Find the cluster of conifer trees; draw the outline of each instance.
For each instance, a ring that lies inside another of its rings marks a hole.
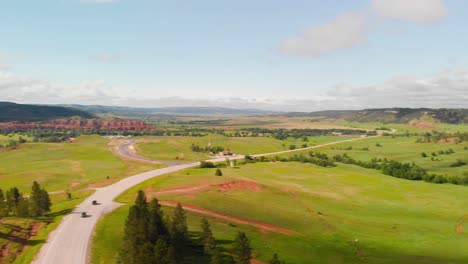
[[[11,188],[4,193],[2,189],[0,189],[0,217],[16,216],[21,217],[38,217],[43,216],[50,211],[51,203],[48,193],[45,189],[41,189],[39,184],[34,181],[32,187],[31,194],[29,197],[25,197],[16,187]]]
[[[125,226],[124,235],[123,247],[120,253],[119,263],[132,264],[168,264],[193,263],[193,256],[197,254],[199,248],[202,247],[204,258],[209,259],[209,264],[250,264],[252,257],[252,250],[249,239],[244,232],[238,232],[234,241],[233,254],[223,254],[222,249],[218,246],[211,230],[210,224],[206,218],[201,218],[201,233],[197,241],[190,240],[185,211],[179,203],[173,213],[172,217],[165,217],[158,201],[155,197],[149,203],[144,192],[140,190],[137,195],[134,205],[130,208]],[[275,253],[270,263],[274,264],[284,264]]]

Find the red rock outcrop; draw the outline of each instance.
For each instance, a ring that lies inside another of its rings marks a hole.
[[[54,129],[77,130],[88,130],[92,129],[109,130],[121,130],[133,131],[150,130],[154,130],[155,128],[146,124],[140,120],[90,120],[68,119],[57,119],[42,123],[16,123],[10,122],[4,123],[0,123],[0,129],[24,129],[45,128]]]

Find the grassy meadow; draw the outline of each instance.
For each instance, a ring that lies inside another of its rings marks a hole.
[[[416,143],[417,137],[400,137],[382,136],[384,137],[373,138],[361,141],[350,142],[337,145],[324,147],[314,151],[328,154],[330,156],[346,154],[357,160],[368,161],[374,158],[393,160],[408,163],[413,162],[432,173],[451,176],[459,176],[468,171],[468,166],[454,167],[450,166],[458,160],[463,160],[468,163],[468,142],[456,143],[452,142],[436,143]],[[296,154],[302,154],[307,155],[309,151],[301,151],[281,156],[288,156]],[[439,151],[447,151],[451,149],[455,152],[451,154],[439,154]],[[422,157],[423,152],[427,154],[427,157]],[[432,156],[433,152],[437,156]]]
[[[109,140],[99,136],[81,136],[72,143],[31,143],[23,144],[12,150],[0,150],[0,188],[5,189],[13,187],[17,187],[22,191],[28,189],[33,181],[37,181],[49,191],[56,191],[68,189],[80,189],[89,187],[90,184],[98,183],[98,186],[109,184],[118,179],[141,172],[159,168],[161,165],[147,164],[123,160],[116,156],[112,151],[112,147],[108,146]],[[107,182],[107,175],[111,180]]]
[[[232,248],[232,241],[237,231],[245,231],[252,242],[255,259],[267,262],[275,252],[288,263],[465,263],[468,259],[468,233],[455,233],[456,222],[463,216],[468,214],[466,204],[468,204],[467,187],[447,184],[443,185],[403,180],[383,175],[377,172],[350,165],[340,165],[334,168],[323,168],[308,164],[294,163],[256,163],[233,168],[224,168],[222,177],[214,176],[214,169],[203,169],[195,168],[156,178],[130,189],[120,196],[116,201],[128,204],[133,202],[137,190],[141,189],[163,201],[172,200],[226,214],[271,224],[292,230],[294,234],[284,234],[259,229],[255,227],[209,216],[214,235],[224,249]],[[120,248],[123,234],[123,227],[129,206],[124,206],[104,217],[97,226],[93,244],[92,263],[104,263],[115,258]],[[200,213],[188,212],[189,230],[199,232]],[[184,192],[156,193],[158,189],[204,186]],[[222,183],[245,182],[250,184],[229,189],[221,189]],[[166,214],[171,210],[164,206]]]
[[[138,155],[151,158],[157,160],[175,160],[177,156],[180,160],[195,161],[211,158],[207,153],[199,152],[195,152],[190,149],[192,144],[197,144],[202,147],[206,147],[211,141],[211,146],[221,146],[237,154],[242,154],[246,155],[279,151],[284,150],[288,150],[290,145],[294,145],[299,148],[304,144],[310,146],[347,139],[353,137],[320,136],[312,137],[308,137],[308,142],[305,142],[301,139],[290,138],[286,140],[280,140],[269,137],[227,137],[220,135],[213,134],[202,137],[176,137],[172,136],[150,137],[144,137],[138,138],[139,143],[136,146]]]

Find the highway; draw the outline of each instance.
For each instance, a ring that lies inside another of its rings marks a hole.
[[[63,218],[62,221],[55,231],[51,232],[46,243],[42,247],[36,258],[32,263],[39,264],[84,264],[89,263],[89,257],[91,241],[94,229],[98,221],[103,215],[116,209],[120,205],[113,200],[126,190],[149,179],[181,170],[193,167],[198,166],[200,162],[191,162],[180,164],[169,164],[169,167],[154,170],[129,177],[106,187],[100,188],[74,209],[73,212]],[[356,138],[318,145],[306,148],[254,155],[254,157],[262,156],[275,155],[308,149],[312,149],[341,143],[366,139],[373,137],[366,137],[364,138]],[[135,141],[131,141],[123,147],[118,146],[118,151],[123,153],[130,154],[126,149]],[[154,161],[137,156],[131,153],[132,159],[147,161]],[[224,162],[226,157],[207,160],[211,162]],[[243,159],[244,155],[237,155],[228,159]],[[82,219],[81,212],[86,212],[89,216]],[[92,205],[93,200],[97,201],[99,205]]]

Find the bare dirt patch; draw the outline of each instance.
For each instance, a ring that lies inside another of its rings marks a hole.
[[[408,122],[409,125],[421,128],[427,129],[438,130],[439,128],[435,126],[433,126],[416,119],[414,119]]]
[[[439,140],[438,143],[454,143],[460,140],[459,139],[458,137],[453,137],[451,138],[447,138]]]
[[[261,191],[264,187],[261,185],[254,182],[248,181],[232,181],[230,182],[225,183],[217,185],[216,186],[217,190],[221,192],[225,192],[231,190],[244,190],[257,191]]]
[[[463,234],[464,232],[464,224],[467,223],[468,223],[468,215],[466,215],[462,217],[457,221],[455,228],[455,232],[458,234]]]
[[[263,232],[268,231],[281,233],[290,235],[296,233],[295,231],[282,227],[249,219],[227,214],[214,211],[199,207],[191,205],[186,204],[182,204],[182,206],[185,210],[197,213],[203,214],[222,219],[242,224],[253,226],[257,228]],[[175,207],[178,202],[176,201],[167,200],[159,202],[163,205]]]

